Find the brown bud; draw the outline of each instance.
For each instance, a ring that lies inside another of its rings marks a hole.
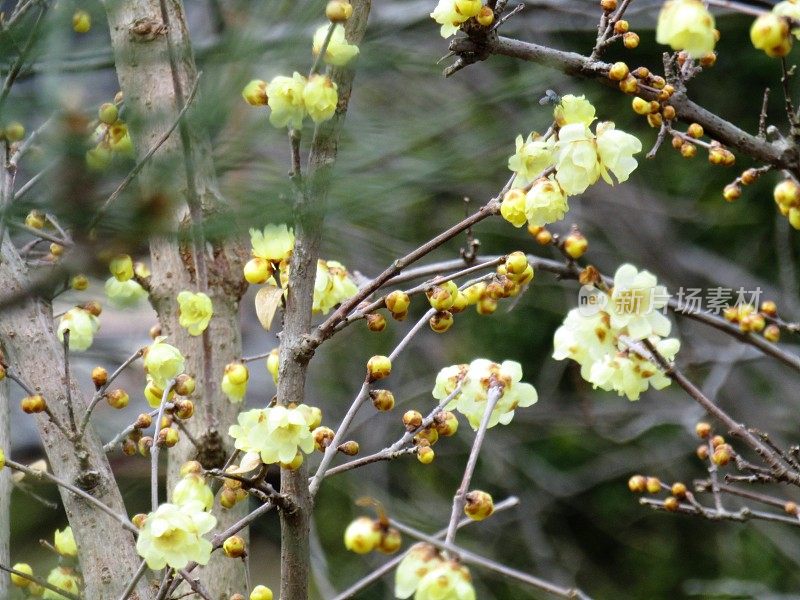
[[[724,444],[725,444],[725,439],[724,437],[720,435],[715,435],[711,440],[711,444],[712,448],[716,448]]]
[[[648,493],[653,494],[659,493],[662,489],[660,480],[655,477],[647,477],[646,482],[646,488]]]
[[[421,413],[415,410],[410,410],[403,414],[402,419],[405,429],[410,432],[416,430],[421,426],[423,419]]]
[[[96,388],[99,388],[106,384],[108,380],[108,372],[104,367],[98,366],[92,370],[91,377],[94,384]]]
[[[709,455],[709,450],[707,445],[702,444],[697,447],[696,452],[697,457],[701,460],[707,460]]]
[[[193,415],[194,409],[194,405],[192,401],[184,399],[185,400],[179,400],[175,402],[174,409],[174,414],[178,419],[185,420],[190,419]]]
[[[46,410],[47,406],[45,399],[39,394],[34,395],[23,398],[20,404],[23,411],[28,414],[40,413]]]
[[[393,409],[395,404],[395,399],[391,391],[383,389],[378,389],[376,390],[370,390],[370,396],[375,408],[380,411],[388,411]]]
[[[680,482],[675,482],[671,487],[671,494],[677,498],[681,499],[686,496],[687,489],[686,485]]]
[[[711,434],[712,428],[710,424],[706,422],[698,422],[695,427],[696,435],[702,439],[706,439]]]
[[[376,332],[380,332],[385,329],[387,324],[386,319],[382,314],[378,313],[371,313],[366,315],[367,328],[371,331]]]
[[[152,424],[152,418],[148,413],[139,414],[135,423],[135,428],[140,429],[148,429]]]
[[[196,387],[195,379],[189,375],[184,373],[178,376],[175,381],[174,389],[175,393],[181,396],[188,396],[192,394]]]
[[[334,438],[335,434],[333,430],[327,427],[322,426],[315,428],[312,433],[314,440],[316,450],[323,452],[330,444]]]
[[[628,486],[630,491],[636,493],[644,493],[647,489],[647,480],[644,476],[640,475],[635,475],[630,478],[628,482]]]
[[[798,506],[795,502],[791,501],[787,501],[784,506],[784,510],[787,514],[794,515],[798,515]]]
[[[664,507],[666,511],[672,512],[676,512],[679,507],[679,500],[673,496],[668,496],[664,501]]]
[[[360,449],[360,445],[355,441],[351,440],[345,442],[338,446],[338,451],[348,456],[354,456],[358,454]]]
[[[117,388],[107,393],[106,396],[107,403],[112,407],[116,409],[121,409],[126,407],[129,402],[129,396],[125,390],[121,388]]]
[[[624,20],[618,20],[614,25],[614,34],[623,34],[629,31],[629,25],[628,21]]]
[[[85,303],[82,308],[92,314],[93,316],[98,317],[102,314],[102,308],[99,302],[93,300]]]
[[[145,457],[150,457],[150,449],[153,444],[153,438],[149,436],[143,436],[138,443],[138,449],[140,454]]]

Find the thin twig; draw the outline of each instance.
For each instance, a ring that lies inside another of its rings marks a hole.
[[[176,381],[172,380],[165,386],[160,405],[154,425],[153,444],[151,448],[151,503],[152,511],[156,511],[159,505],[158,498],[158,461],[160,445],[159,440],[161,428],[161,424],[169,395]]]

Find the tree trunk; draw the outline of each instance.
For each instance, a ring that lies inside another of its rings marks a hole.
[[[200,447],[195,448],[186,436],[169,452],[168,485],[170,491],[177,480],[181,464],[195,458],[208,467],[220,467],[233,450],[232,440],[227,435],[228,427],[235,422],[239,407],[230,403],[219,388],[225,365],[242,357],[238,302],[246,288],[242,275],[244,251],[236,242],[223,241],[208,245],[202,237],[202,216],[221,209],[208,136],[198,127],[185,127],[177,129],[157,152],[138,180],[145,204],[157,198],[176,208],[171,222],[166,225],[168,233],[150,241],[151,265],[150,298],[168,341],[180,348],[187,360],[186,372],[196,377],[195,414],[185,425]],[[106,6],[118,76],[132,124],[131,133],[138,156],[142,158],[174,122],[197,78],[182,5],[178,0],[106,0]],[[215,313],[205,334],[192,338],[179,324],[176,296],[181,290],[202,291],[211,297]],[[218,552],[200,574],[213,598],[228,598],[232,593],[244,591],[244,572],[242,562],[228,559]],[[241,503],[229,511],[214,510],[222,529],[245,515],[246,503]],[[187,242],[178,242],[183,229],[190,229]],[[191,119],[191,109],[183,118]]]

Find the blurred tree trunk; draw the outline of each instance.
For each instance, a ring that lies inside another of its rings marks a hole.
[[[206,467],[220,467],[234,449],[226,430],[236,420],[238,406],[230,403],[219,388],[225,365],[241,357],[239,300],[245,289],[242,274],[243,250],[234,240],[207,241],[202,238],[202,216],[221,211],[209,139],[201,127],[185,126],[174,131],[139,177],[143,206],[160,206],[165,202],[172,208],[167,223],[156,224],[168,233],[152,237],[150,244],[152,275],[150,297],[167,340],[178,347],[187,359],[186,372],[196,377],[195,414],[185,425],[198,444],[197,449],[184,434],[178,445],[169,450],[168,486],[171,491],[178,478],[181,464],[195,458]],[[181,1],[138,0],[132,1],[106,0],[106,5],[118,77],[130,117],[132,138],[140,159],[172,125],[197,79],[197,74]],[[215,553],[201,575],[214,599],[244,591],[243,562],[226,559],[222,553]],[[176,295],[182,290],[203,291],[212,299],[214,315],[207,330],[202,336],[192,337],[180,325]],[[215,513],[222,529],[245,515],[246,501],[229,510]]]

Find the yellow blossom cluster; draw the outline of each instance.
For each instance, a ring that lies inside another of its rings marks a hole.
[[[472,18],[477,16],[481,13],[482,5],[482,0],[439,0],[438,4],[430,15],[433,20],[441,25],[440,33],[442,37],[447,38],[453,35],[458,31],[462,24]]]
[[[638,271],[633,265],[625,264],[618,269],[615,275],[613,288],[608,292],[597,290],[592,303],[570,311],[554,336],[554,358],[558,360],[569,358],[581,365],[581,376],[596,388],[616,392],[634,401],[650,387],[659,390],[669,385],[670,380],[656,364],[643,344],[647,339],[666,360],[673,360],[680,347],[679,339],[665,337],[671,332],[671,322],[659,311],[666,306],[668,299],[666,287],[658,285],[656,277],[647,271]]]
[[[179,322],[180,326],[185,328],[191,336],[199,336],[205,331],[208,326],[213,313],[213,308],[211,299],[205,294],[201,292],[195,293],[184,290],[177,295],[177,300],[179,307]]]
[[[118,101],[101,104],[98,111],[98,124],[93,133],[93,139],[95,146],[87,151],[85,157],[87,166],[91,169],[100,170],[109,166],[115,155],[130,159],[134,154],[134,147],[129,132],[127,124],[119,118]]]
[[[638,165],[633,155],[641,151],[641,142],[634,136],[616,129],[613,122],[598,122],[593,133],[590,127],[595,119],[595,107],[583,96],[565,95],[554,109],[555,128],[549,136],[541,136],[534,132],[525,139],[521,136],[517,136],[515,153],[509,158],[508,167],[515,174],[511,190],[504,196],[500,214],[517,228],[527,223],[534,228],[561,220],[569,209],[567,200],[568,196],[582,193],[601,178],[609,184],[614,185],[613,175],[617,182],[625,182]]]
[[[442,401],[455,392],[460,385],[459,392],[444,406],[445,410],[456,410],[466,416],[472,428],[477,430],[484,415],[490,389],[494,387],[500,390],[500,395],[491,414],[488,426],[492,427],[499,423],[505,425],[511,422],[516,408],[532,406],[538,399],[537,392],[531,384],[521,382],[522,376],[521,366],[518,362],[507,360],[500,364],[484,359],[475,359],[469,365],[465,364],[455,365],[442,369],[437,376],[432,394],[435,399]]]
[[[717,37],[714,18],[701,0],[667,0],[662,7],[658,19],[656,33],[656,41],[660,44],[669,45],[672,49],[685,51],[691,58],[701,58],[714,50]]]
[[[91,346],[95,334],[99,328],[99,321],[97,317],[83,307],[76,307],[69,310],[61,317],[57,329],[57,333],[59,340],[64,341],[64,335],[67,330],[69,331],[69,349],[75,351],[82,351],[86,350]]]
[[[276,406],[263,409],[255,409],[238,414],[238,424],[229,427],[229,435],[234,438],[236,449],[249,453],[256,453],[264,464],[280,463],[291,464],[301,452],[308,454],[314,451],[314,438],[311,431],[319,425],[321,418],[319,409],[302,404],[295,407]]]

